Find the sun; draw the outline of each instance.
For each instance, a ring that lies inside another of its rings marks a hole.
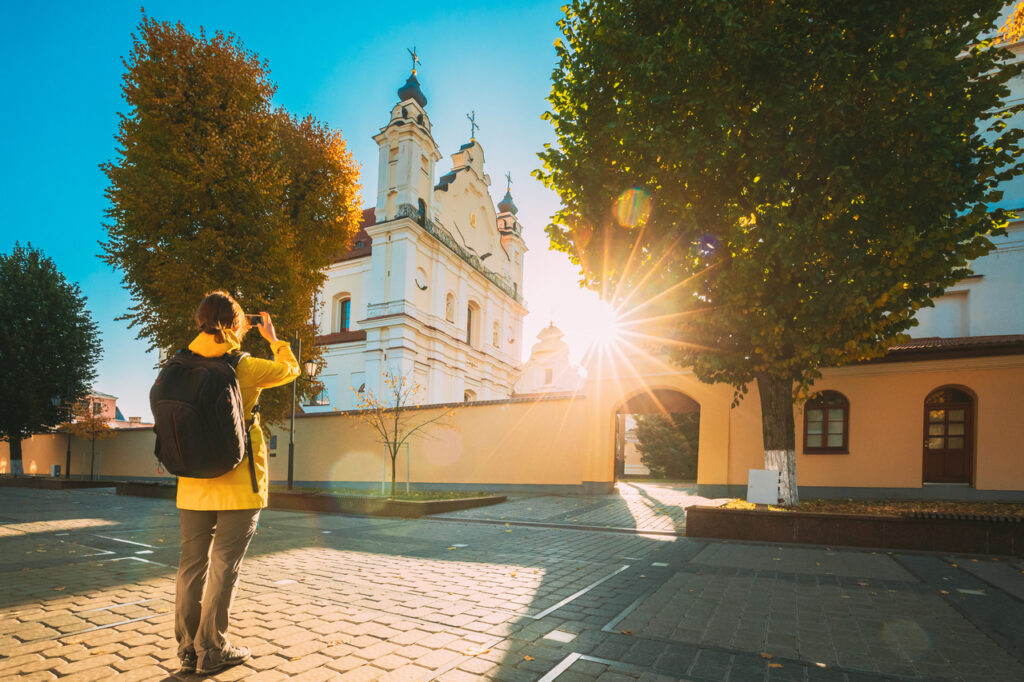
[[[621,340],[622,324],[616,310],[611,304],[602,301],[593,309],[591,323],[588,327],[587,332],[591,339],[592,344],[598,346],[610,346],[615,345]]]

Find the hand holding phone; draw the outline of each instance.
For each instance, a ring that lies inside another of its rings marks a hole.
[[[261,335],[269,342],[273,342],[277,341],[276,332],[270,314],[264,311],[257,315],[246,315],[250,318],[254,318],[255,322],[253,326],[256,326],[259,330]]]

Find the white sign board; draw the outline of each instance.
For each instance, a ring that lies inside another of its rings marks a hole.
[[[767,504],[774,505],[779,503],[780,472],[775,470],[767,470],[749,469],[748,475],[747,501],[756,504]]]

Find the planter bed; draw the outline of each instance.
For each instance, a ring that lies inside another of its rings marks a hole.
[[[966,553],[1024,556],[1024,520],[1020,517],[987,517],[928,513],[903,516],[887,516],[730,509],[696,506],[686,508],[686,533],[688,537],[695,537],[789,543]]]
[[[91,488],[107,488],[116,486],[113,481],[96,481],[56,478],[39,476],[16,477],[8,476],[0,477],[0,487],[13,487],[57,490]]]
[[[506,501],[506,496],[488,496],[440,500],[415,501],[395,500],[357,496],[343,496],[320,493],[287,492],[271,491],[269,499],[269,509],[396,517],[413,518],[495,504]],[[176,486],[172,484],[123,482],[117,484],[117,494],[122,495],[169,499],[175,499]]]

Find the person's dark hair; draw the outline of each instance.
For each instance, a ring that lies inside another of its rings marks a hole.
[[[222,331],[226,329],[240,330],[245,322],[243,309],[227,291],[219,290],[209,293],[200,303],[195,315],[197,325],[201,332],[212,334],[218,343],[224,343],[225,340]]]

